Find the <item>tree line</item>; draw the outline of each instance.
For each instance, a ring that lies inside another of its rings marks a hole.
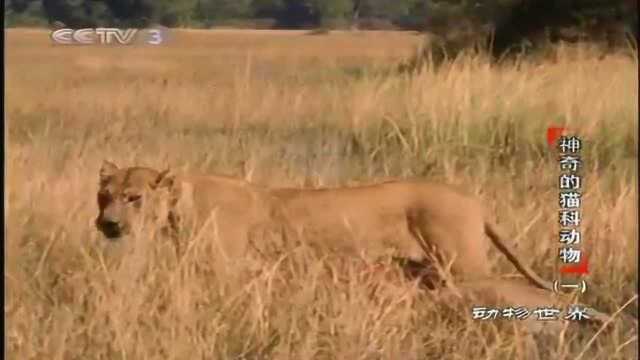
[[[209,27],[236,21],[245,21],[248,25],[253,20],[263,20],[269,27],[286,28],[332,27],[349,26],[380,27],[389,26],[408,29],[418,29],[443,27],[456,28],[460,22],[491,23],[498,27],[517,22],[522,27],[527,27],[531,23],[542,23],[549,26],[567,23],[584,25],[594,21],[618,21],[637,26],[637,0],[6,0],[5,5],[5,19],[7,25],[24,25],[60,22],[72,27],[117,26],[145,26],[151,24],[159,24],[171,27]]]
[[[101,0],[7,0],[5,4],[5,19],[9,24],[20,25],[39,24],[57,21],[71,27],[124,26],[146,26],[150,24],[159,24],[171,27],[208,27],[233,23],[281,28],[343,27],[350,26],[362,20],[378,21],[379,26],[390,26],[401,28],[413,28],[424,19],[424,0],[418,0]]]
[[[255,28],[317,28],[406,29],[426,31],[440,36],[447,51],[454,53],[480,38],[483,45],[491,47],[491,52],[497,56],[542,36],[548,41],[577,41],[581,39],[595,38],[608,44],[619,44],[638,39],[638,0],[6,0],[5,5],[5,26],[53,25],[76,28],[109,26],[114,27],[143,27],[156,24],[172,27],[206,28],[224,25]]]

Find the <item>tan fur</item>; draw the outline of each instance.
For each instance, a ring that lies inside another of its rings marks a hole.
[[[432,255],[454,275],[462,279],[474,279],[490,277],[487,234],[491,240],[528,279],[537,286],[550,289],[550,285],[519,261],[487,220],[480,204],[473,197],[466,196],[445,185],[414,181],[396,181],[367,186],[332,189],[268,189],[251,184],[242,180],[224,176],[171,176],[146,168],[120,168],[106,161],[101,171],[101,193],[110,192],[112,201],[102,203],[96,225],[107,235],[120,235],[109,232],[109,221],[122,223],[123,230],[127,229],[130,219],[135,212],[129,211],[120,194],[143,188],[156,191],[167,188],[174,221],[191,226],[202,226],[215,211],[218,237],[226,256],[241,257],[249,245],[247,234],[255,228],[265,224],[278,224],[285,228],[289,237],[299,240],[303,239],[308,245],[322,245],[339,252],[376,258],[385,255],[427,263]]]

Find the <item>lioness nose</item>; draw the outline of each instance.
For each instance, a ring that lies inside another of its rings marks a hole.
[[[108,220],[103,220],[101,223],[102,227],[110,229],[116,230],[120,228],[120,223],[116,221]]]

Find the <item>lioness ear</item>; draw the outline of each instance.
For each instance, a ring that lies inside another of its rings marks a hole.
[[[161,172],[160,172],[156,178],[150,185],[152,189],[155,189],[163,187],[170,187],[173,185],[174,181],[174,176],[169,168],[165,170]]]
[[[100,181],[104,181],[115,174],[118,170],[118,166],[104,159],[99,173]]]

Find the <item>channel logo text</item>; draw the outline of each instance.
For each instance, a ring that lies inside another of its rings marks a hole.
[[[66,28],[56,30],[51,33],[51,38],[54,44],[65,45],[126,45],[139,44],[158,45],[162,44],[166,41],[168,33],[166,29],[158,28],[141,29],[95,28],[74,29]]]

